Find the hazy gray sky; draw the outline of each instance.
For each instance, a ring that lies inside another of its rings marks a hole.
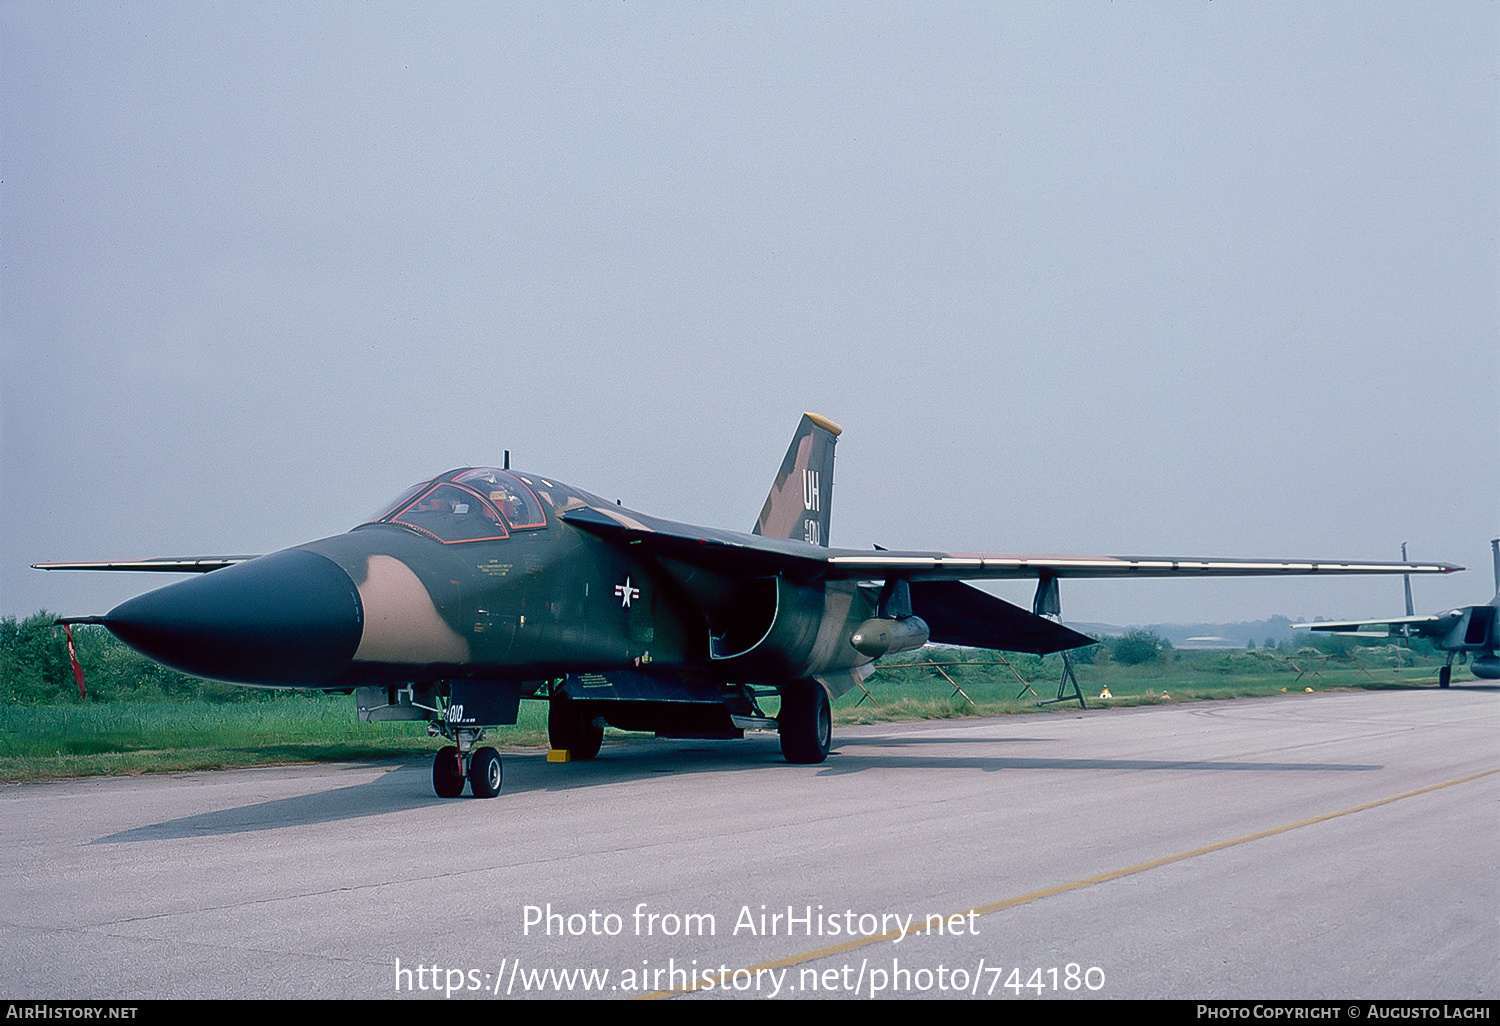
[[[1500,531],[1500,11],[1496,3],[658,4],[0,4],[0,332],[2,339],[0,614],[95,613],[164,581],[140,575],[44,575],[26,566],[40,560],[268,551],[350,528],[407,485],[453,466],[513,462],[669,518],[748,530],[803,409],[841,422],[833,544],[1022,552],[1316,557],[1449,559],[1474,571],[1412,585],[1424,610],[1491,596],[1488,541]],[[1061,597],[1068,618],[1125,623],[1398,613],[1399,580],[1067,583]]]

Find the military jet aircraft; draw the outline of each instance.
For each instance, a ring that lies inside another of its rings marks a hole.
[[[1055,621],[1059,578],[1089,577],[1450,572],[1452,565],[1006,555],[828,548],[835,440],[843,429],[823,417],[807,413],[801,420],[759,517],[749,533],[691,526],[651,517],[537,474],[494,468],[459,468],[411,486],[374,517],[347,533],[262,556],[36,564],[43,569],[191,572],[201,575],[130,599],[102,616],[65,618],[62,622],[102,624],[133,648],[185,673],[246,685],[354,691],[362,720],[426,719],[430,733],[450,741],[433,760],[433,785],[440,796],[495,796],[503,772],[495,749],[478,746],[488,728],[515,722],[522,697],[548,700],[550,743],[577,760],[597,755],[605,725],[671,737],[732,738],[751,728],[776,729],[787,761],[819,764],[831,749],[831,701],[872,672],[875,658],[934,642],[1045,654],[1089,644],[1094,640]],[[1038,595],[1030,613],[962,582],[998,578],[1036,578]],[[779,697],[774,718],[761,706]]]
[[[1409,581],[1406,588],[1406,616],[1381,620],[1300,623],[1292,627],[1339,635],[1370,638],[1415,636],[1428,639],[1436,649],[1448,652],[1447,660],[1439,672],[1439,688],[1450,687],[1454,660],[1461,655],[1470,659],[1470,669],[1477,678],[1500,679],[1500,657],[1495,653],[1500,641],[1500,538],[1491,541],[1497,593],[1487,604],[1462,607],[1427,616],[1414,615]]]

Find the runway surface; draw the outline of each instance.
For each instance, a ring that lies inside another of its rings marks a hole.
[[[348,764],[8,786],[0,790],[2,998],[285,998],[630,996],[698,985],[702,997],[933,996],[1119,998],[1494,998],[1499,991],[1500,690],[1472,685],[1456,689],[1349,693],[837,729],[835,754],[822,767],[787,766],[771,733],[736,742],[633,741],[608,746],[594,764],[547,764],[540,752],[506,753],[504,794],[492,801],[436,799],[428,762]]]

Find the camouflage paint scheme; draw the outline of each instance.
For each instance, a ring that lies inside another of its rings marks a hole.
[[[522,696],[552,699],[554,744],[593,753],[604,724],[677,736],[733,737],[749,726],[777,726],[792,761],[821,762],[829,747],[828,702],[871,672],[875,657],[933,641],[1045,654],[1093,641],[1043,614],[1056,613],[1056,581],[1063,577],[1449,572],[1453,565],[962,554],[828,548],[836,424],[813,413],[803,416],[750,533],[691,526],[647,516],[538,474],[463,467],[412,487],[379,517],[348,532],[264,556],[37,565],[41,568],[194,572],[196,577],[128,600],[104,616],[69,620],[102,624],[146,655],[188,673],[247,685],[355,690],[364,719],[426,718],[459,743],[460,769],[467,767],[472,742],[485,727],[513,722]],[[1023,610],[962,582],[982,578],[1034,578],[1040,582],[1033,611]],[[763,716],[756,701],[774,690],[783,700],[777,720]],[[439,758],[433,777],[441,795],[454,785]]]
[[[730,578],[679,560],[659,560],[642,546],[616,543],[570,521],[569,514],[584,509],[624,529],[649,530],[640,514],[540,475],[517,474],[547,510],[544,528],[512,531],[500,541],[438,544],[397,523],[376,523],[299,547],[329,558],[354,580],[365,615],[360,644],[348,666],[321,687],[461,679],[546,681],[573,675],[640,669],[657,681],[680,674],[695,684],[782,683],[853,668],[873,661],[847,644],[848,634],[873,612],[873,601],[850,581],[812,589],[775,577]],[[820,506],[825,526],[828,510],[821,494],[803,495],[803,472],[815,453],[831,484],[833,433],[805,416],[756,528],[804,532]]]

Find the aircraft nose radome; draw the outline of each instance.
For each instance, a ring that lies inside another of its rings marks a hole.
[[[128,644],[156,660],[187,673],[236,683],[274,685],[318,685],[329,682],[350,663],[362,636],[362,609],[356,586],[342,569],[325,557],[305,550],[290,548],[153,591],[119,605],[103,618],[107,627]]]

